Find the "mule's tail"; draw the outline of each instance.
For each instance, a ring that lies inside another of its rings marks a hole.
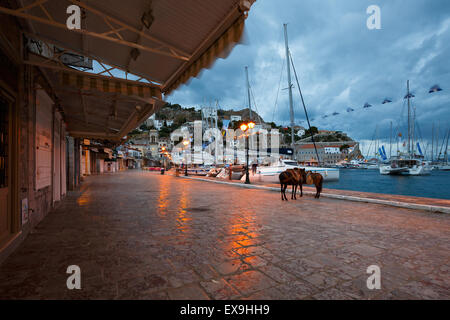
[[[322,176],[320,178],[319,184],[317,188],[317,189],[320,195],[321,191],[322,193],[323,185],[323,180],[324,180]]]

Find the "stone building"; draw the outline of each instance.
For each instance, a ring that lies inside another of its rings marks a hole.
[[[317,154],[314,146],[312,143],[302,143],[296,144],[296,153],[297,161],[304,163],[309,163],[317,161],[317,155],[318,153],[321,164],[326,165],[334,165],[339,162],[345,159],[357,144],[356,142],[318,142],[316,144],[317,150]],[[341,149],[341,147],[348,147],[348,148]]]

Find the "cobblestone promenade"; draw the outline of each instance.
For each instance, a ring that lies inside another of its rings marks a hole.
[[[0,267],[0,299],[450,299],[450,216],[384,206],[321,198],[317,200],[310,196],[294,201],[282,202],[278,193],[196,181],[141,171],[128,172],[87,178],[79,192],[71,193]],[[78,265],[81,269],[82,290],[68,290],[66,269],[71,265]],[[381,290],[367,290],[367,267],[377,264],[381,269]]]

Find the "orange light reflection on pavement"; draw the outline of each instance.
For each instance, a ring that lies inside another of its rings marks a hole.
[[[77,200],[77,202],[79,206],[86,206],[90,204],[92,200],[92,196],[90,192],[84,192]]]
[[[159,189],[158,208],[158,214],[163,216],[167,214],[168,212],[167,210],[169,206],[169,202],[170,186],[171,188],[169,179],[161,178],[163,179],[160,179]]]
[[[181,185],[181,191],[179,201],[179,206],[177,212],[177,217],[178,229],[183,233],[190,233],[191,229],[189,225],[189,223],[192,219],[192,218],[189,214],[189,213],[186,209],[189,207],[190,203],[189,194],[188,189],[189,191],[189,186],[187,186],[188,182],[184,180],[179,182],[183,185]]]
[[[252,210],[248,210],[246,211],[241,211],[230,215],[231,220],[227,224],[230,226],[228,230],[228,236],[229,240],[226,242],[224,247],[225,251],[224,253],[238,259],[242,256],[238,255],[244,250],[243,246],[251,246],[255,244],[256,240],[251,237],[256,237],[260,236],[256,233],[249,231],[252,227],[248,221],[252,221],[255,214]]]

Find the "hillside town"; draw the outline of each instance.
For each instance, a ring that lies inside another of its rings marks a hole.
[[[87,175],[121,171],[127,169],[137,169],[147,167],[166,167],[170,165],[173,148],[180,142],[180,137],[172,133],[178,130],[189,133],[193,137],[194,122],[201,120],[203,128],[219,128],[222,132],[228,129],[238,128],[241,122],[249,116],[249,108],[236,111],[206,107],[200,110],[190,109],[185,109],[178,105],[166,104],[160,111],[154,114],[139,127],[130,132],[126,138],[126,142],[113,150],[106,148],[100,148],[95,145],[99,142],[85,140],[83,145],[81,174]],[[308,130],[301,126],[295,126],[295,151],[297,160],[302,164],[309,165],[318,165],[317,152],[320,158],[321,164],[331,167],[343,162],[361,158],[358,143],[354,141],[343,132],[335,131],[312,129],[316,143],[317,153],[311,141],[311,136]],[[293,151],[289,143],[290,129],[271,123],[266,122],[253,110],[253,117],[257,119],[255,131],[269,131],[276,128],[280,133],[280,144],[281,156],[286,159],[293,159]],[[246,158],[238,157],[237,164],[243,164]]]

